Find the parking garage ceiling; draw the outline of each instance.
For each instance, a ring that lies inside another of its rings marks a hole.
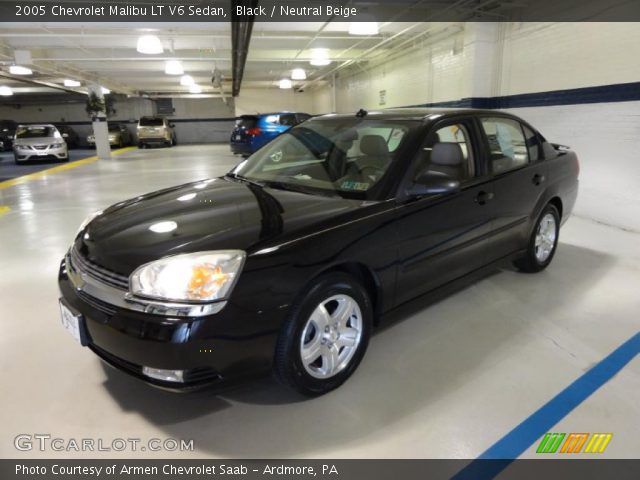
[[[0,35],[0,73],[3,85],[9,86],[17,97],[71,92],[86,93],[86,85],[95,83],[121,95],[176,96],[189,94],[189,88],[180,84],[180,76],[164,74],[166,60],[180,60],[184,70],[202,89],[202,95],[232,95],[232,52],[230,23],[151,24],[139,25],[116,23],[81,25],[75,23],[15,24],[3,23]],[[382,58],[455,28],[454,23],[380,23],[378,34],[366,36],[350,35],[348,22],[325,22],[277,23],[259,22],[254,25],[242,86],[252,88],[277,88],[279,80],[289,76],[292,68],[304,68],[307,79],[294,82],[294,88],[304,88],[327,81],[332,73],[342,68]],[[158,36],[162,44],[164,53],[152,55],[140,53],[136,50],[138,38],[147,34]],[[33,75],[14,75],[9,72],[10,66],[16,64],[16,51],[28,51]],[[331,63],[324,66],[310,65],[315,49],[325,49]],[[80,81],[81,87],[64,87],[65,78]],[[212,81],[216,75],[220,83]]]

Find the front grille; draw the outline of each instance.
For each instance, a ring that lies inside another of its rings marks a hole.
[[[76,293],[80,299],[94,308],[110,316],[114,316],[117,310],[110,305],[88,294],[81,290],[77,290]]]
[[[71,250],[70,255],[71,265],[74,269],[87,274],[100,281],[106,284],[122,290],[128,290],[128,277],[116,273],[92,262],[83,256],[74,246]]]
[[[37,150],[44,150],[48,148],[48,145],[34,145],[34,148]]]

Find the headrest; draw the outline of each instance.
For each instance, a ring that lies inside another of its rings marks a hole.
[[[459,144],[454,142],[439,142],[433,146],[431,154],[431,163],[436,165],[449,166],[457,166],[463,164],[463,156],[461,148]]]
[[[384,156],[389,154],[388,146],[385,140],[382,136],[376,135],[366,135],[361,138],[360,144],[360,149],[363,154],[370,156]]]

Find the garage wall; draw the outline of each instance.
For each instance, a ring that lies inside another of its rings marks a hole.
[[[228,104],[217,98],[174,98],[173,103],[175,113],[169,117],[175,125],[177,139],[179,143],[208,143],[227,142],[235,121],[234,105],[232,97],[227,99]],[[70,123],[83,140],[92,131],[92,127],[85,111],[85,103],[64,103],[50,105],[34,106],[26,105],[19,108],[11,106],[0,106],[0,117],[28,123],[52,123],[65,122]],[[118,98],[115,104],[116,114],[108,120],[120,122],[127,122],[130,131],[135,136],[137,120],[142,116],[155,114],[154,103],[151,99],[133,97],[135,98]]]
[[[640,147],[640,82],[640,29],[634,23],[511,23],[505,24],[466,24],[464,30],[402,57],[363,71],[342,72],[336,83],[337,111],[435,104],[441,106],[498,106],[524,118],[540,129],[549,140],[570,145],[577,151],[581,162],[581,191],[574,214],[640,233],[640,163],[637,158]],[[331,86],[314,91],[320,109],[330,107]],[[380,105],[380,90],[386,90],[386,105]]]
[[[314,113],[314,95],[307,92],[297,92],[293,89],[261,88],[249,88],[243,87],[240,91],[239,96],[235,98],[235,107],[237,115],[264,113],[283,111],[289,111],[310,113]]]

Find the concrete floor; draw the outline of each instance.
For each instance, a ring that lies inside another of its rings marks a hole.
[[[375,336],[357,373],[341,388],[324,397],[306,401],[266,379],[219,396],[209,392],[181,396],[156,390],[115,371],[106,370],[91,352],[78,346],[62,328],[58,317],[56,276],[59,262],[84,216],[120,200],[159,188],[221,174],[237,162],[224,145],[133,150],[108,161],[100,161],[0,189],[0,281],[0,370],[3,374],[0,402],[0,457],[20,458],[39,457],[135,457],[135,453],[16,452],[13,437],[23,433],[46,433],[67,439],[162,438],[169,437],[194,439],[195,452],[170,454],[173,458],[204,457],[475,458],[640,330],[640,236],[575,217],[562,230],[560,247],[549,270],[534,276],[504,270],[422,310],[419,306],[409,310],[400,321]],[[640,451],[640,359],[637,355],[624,369],[547,431],[564,432],[610,432],[615,435],[603,456],[633,459]],[[535,456],[535,444],[525,450],[524,457]],[[167,456],[146,451],[142,456]]]

